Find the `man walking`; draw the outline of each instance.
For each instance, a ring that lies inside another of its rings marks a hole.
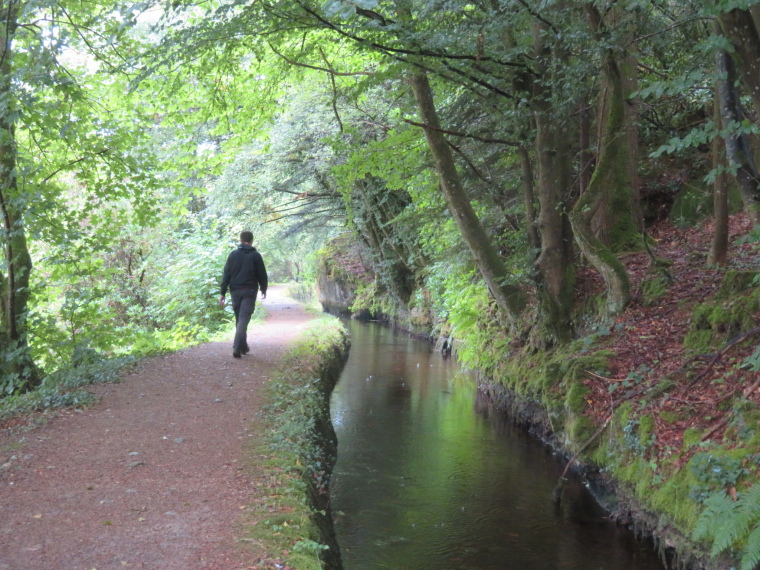
[[[268,279],[263,259],[257,250],[252,246],[253,234],[249,231],[243,231],[240,235],[240,243],[236,249],[230,253],[225,264],[221,285],[221,291],[220,304],[224,306],[226,293],[229,286],[231,299],[236,321],[236,329],[233,347],[233,358],[239,358],[250,351],[247,341],[247,328],[254,310],[259,288],[262,294],[262,300],[266,298]]]

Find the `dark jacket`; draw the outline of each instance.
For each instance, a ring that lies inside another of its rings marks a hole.
[[[255,248],[247,244],[240,244],[236,249],[230,253],[225,264],[221,286],[221,295],[225,296],[228,288],[232,291],[243,289],[260,290],[265,295],[268,283],[267,273],[262,257]]]

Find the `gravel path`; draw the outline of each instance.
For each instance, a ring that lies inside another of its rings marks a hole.
[[[100,401],[90,409],[65,411],[40,428],[0,435],[0,568],[18,570],[98,570],[132,568],[171,570],[257,568],[257,561],[265,554],[238,538],[243,535],[246,509],[256,484],[256,471],[246,466],[246,442],[253,436],[262,390],[289,342],[296,338],[311,316],[274,286],[263,303],[269,315],[265,323],[248,330],[252,353],[238,360],[231,357],[231,342],[210,343],[144,362],[121,383],[94,387]]]

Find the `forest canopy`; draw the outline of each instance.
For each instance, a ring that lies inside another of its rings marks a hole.
[[[365,246],[381,287],[404,306],[429,297],[440,316],[465,315],[492,302],[506,331],[536,347],[560,346],[579,335],[577,268],[590,266],[604,281],[599,320],[622,313],[631,299],[630,279],[619,255],[648,247],[647,226],[672,214],[676,200],[691,200],[693,211],[682,215],[716,218],[710,267],[730,264],[726,221],[729,211],[744,210],[754,224],[760,223],[760,192],[755,161],[759,106],[760,10],[753,2],[531,2],[526,0],[487,2],[212,1],[199,3],[7,1],[3,6],[0,64],[0,208],[2,215],[0,390],[6,396],[37,386],[56,371],[120,355],[144,354],[207,335],[228,318],[214,301],[222,261],[240,229],[251,229],[277,280],[313,280],[315,254],[329,238],[348,231]]]

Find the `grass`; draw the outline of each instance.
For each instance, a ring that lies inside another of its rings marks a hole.
[[[329,416],[329,397],[348,353],[348,335],[337,318],[326,316],[313,319],[306,331],[284,356],[265,392],[265,400],[248,457],[248,467],[257,483],[254,504],[250,506],[247,536],[243,540],[257,545],[268,554],[261,567],[287,566],[299,570],[316,570],[324,566],[333,567],[339,555],[332,531],[328,502],[329,477],[335,460],[336,443]]]

